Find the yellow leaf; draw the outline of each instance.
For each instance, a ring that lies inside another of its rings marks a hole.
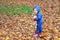
[[[57,40],[60,40],[60,38],[57,38]]]
[[[5,40],[9,40],[9,37],[7,35]]]
[[[60,38],[56,38],[53,40],[60,40]]]

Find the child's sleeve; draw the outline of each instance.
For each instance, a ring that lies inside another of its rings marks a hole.
[[[43,15],[39,14],[38,13],[37,18],[34,19],[34,21],[37,21],[42,19],[42,16]]]

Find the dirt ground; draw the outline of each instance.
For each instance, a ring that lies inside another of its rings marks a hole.
[[[36,40],[59,40],[56,38],[60,38],[60,34],[59,36],[60,32],[60,13],[59,12],[60,8],[59,4],[60,6],[59,1],[60,0],[37,0],[39,1],[35,0],[6,0],[6,3],[5,1],[6,4],[2,3],[2,0],[0,0],[0,4],[1,2],[4,6],[5,5],[9,4],[7,5],[14,4],[23,5],[27,5],[31,7],[32,7],[36,4],[39,4],[41,8],[41,12],[43,16],[43,32],[40,34],[42,35],[39,35],[38,39]],[[32,37],[33,34],[35,30],[35,25],[36,24],[32,25],[33,23],[32,14],[24,14],[20,15],[8,16],[4,15],[0,13],[0,40],[5,40],[6,38],[6,36],[8,36],[8,40],[34,40],[36,39]],[[41,36],[42,36],[43,37],[39,37]]]

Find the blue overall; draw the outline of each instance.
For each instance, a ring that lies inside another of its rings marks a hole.
[[[40,11],[40,7],[37,5],[33,7],[35,8],[33,9],[36,9],[38,11],[36,15],[38,17],[35,19],[37,22],[37,27],[35,33],[37,34],[42,32],[42,15]]]

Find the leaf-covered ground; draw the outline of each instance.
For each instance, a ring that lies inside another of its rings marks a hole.
[[[8,0],[10,1],[7,0],[7,3],[5,0],[6,4],[3,3],[5,2],[0,1],[0,3],[4,4],[2,5],[13,4],[26,5],[31,6],[29,7],[33,7],[35,4],[39,4],[41,7],[41,12],[43,16],[43,31],[39,36],[37,39],[38,40],[60,40],[59,37],[60,39],[60,34],[59,36],[60,32],[60,11],[59,13],[60,8],[59,4],[59,0],[37,0],[39,1],[35,0],[37,1],[33,0],[32,1],[30,0]],[[1,13],[0,14],[0,40],[34,40],[36,39],[32,37],[32,36],[34,32],[36,27],[35,26],[37,25],[33,24],[34,22],[32,18],[34,16],[31,14],[24,14],[24,13],[20,15],[17,15],[17,14],[13,16],[6,16],[5,14]],[[43,37],[40,37],[41,36]]]

